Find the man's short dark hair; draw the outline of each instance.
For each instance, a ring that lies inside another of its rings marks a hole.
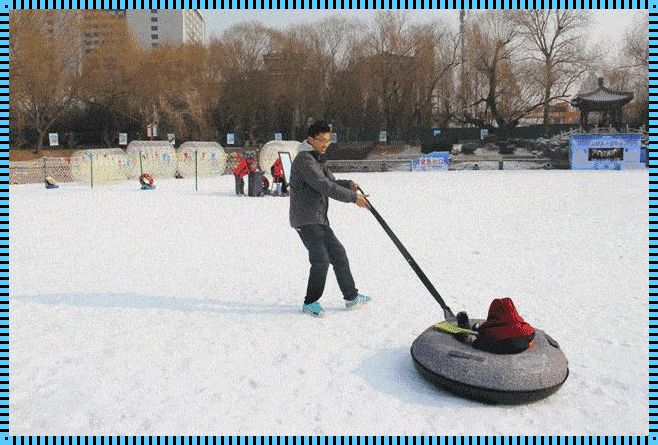
[[[331,128],[326,121],[316,121],[309,127],[307,133],[307,137],[315,137],[323,133],[331,133]]]

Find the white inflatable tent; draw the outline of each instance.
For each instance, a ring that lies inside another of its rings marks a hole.
[[[221,175],[225,173],[227,157],[226,153],[219,143],[215,142],[188,141],[184,143],[176,150],[177,166],[178,172],[184,177],[191,177],[195,175],[195,169],[197,169],[197,175],[200,177],[214,175]]]
[[[301,143],[297,141],[269,141],[261,148],[259,156],[259,165],[262,171],[270,175],[270,170],[277,158],[279,152],[289,152],[293,161],[300,149]]]
[[[176,153],[174,148],[170,142],[166,141],[133,141],[128,144],[127,150],[128,166],[128,174],[130,178],[138,178],[142,172],[148,173],[155,178],[174,178],[176,169]]]
[[[125,180],[128,176],[128,160],[125,152],[120,148],[111,148],[109,149],[95,149],[79,150],[73,153],[70,166],[72,180],[79,182],[89,183],[93,180],[94,183],[100,183],[119,180]]]

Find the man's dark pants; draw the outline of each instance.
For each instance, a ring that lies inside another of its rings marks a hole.
[[[244,188],[245,182],[243,178],[239,175],[234,173],[235,181],[236,195],[244,195]]]
[[[332,264],[341,292],[346,300],[354,299],[358,292],[356,288],[350,269],[346,251],[329,226],[320,224],[310,224],[296,229],[309,254],[309,260],[311,264],[306,296],[304,303],[309,304],[318,300],[323,295],[329,265]]]

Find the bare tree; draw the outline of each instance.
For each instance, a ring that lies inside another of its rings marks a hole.
[[[550,103],[561,98],[568,97],[576,80],[585,72],[591,60],[584,52],[585,43],[582,37],[586,16],[569,11],[527,11],[523,12],[509,11],[488,11],[478,13],[466,36],[467,60],[472,72],[466,80],[469,87],[471,109],[465,114],[464,121],[479,125],[493,124],[503,129],[515,126],[524,117],[540,107],[544,108],[545,124],[547,120]]]
[[[307,57],[311,59],[311,64],[305,64],[303,76],[308,78],[310,82],[309,89],[304,86],[304,91],[312,96],[307,112],[308,116],[299,116],[303,120],[312,115],[322,116],[330,121],[340,121],[340,116],[347,105],[345,101],[343,85],[338,90],[338,85],[343,77],[342,73],[347,70],[351,60],[351,50],[361,34],[362,27],[358,21],[348,19],[336,14],[317,23],[304,25],[290,30],[295,39],[306,47]]]
[[[107,146],[114,142],[114,136],[126,122],[143,124],[136,112],[136,81],[140,74],[139,69],[144,56],[143,51],[124,19],[103,11],[89,10],[79,12],[85,17],[83,29],[94,33],[99,39],[94,48],[90,48],[82,58],[80,90],[80,100],[87,105],[103,108],[113,118],[106,122],[102,132]]]
[[[162,46],[153,51],[153,56],[161,60],[166,60],[164,82],[164,90],[160,92],[159,99],[160,117],[177,136],[185,140],[198,140],[204,137],[212,136],[210,129],[211,121],[208,117],[212,108],[216,103],[217,91],[212,80],[206,77],[206,58],[208,53],[202,45],[196,44],[187,44],[182,46],[172,47]]]
[[[33,126],[38,135],[35,151],[39,151],[42,147],[45,136],[57,120],[76,103],[78,92],[81,45],[79,34],[79,17],[75,12],[65,11],[22,11],[14,10],[10,17],[10,74],[12,89],[10,97],[10,105],[12,112],[21,114],[27,125]]]
[[[321,116],[326,118],[327,99],[329,95],[329,83],[334,75],[331,70],[334,63],[332,56],[336,54],[340,46],[328,43],[318,35],[318,25],[291,28],[283,32],[274,34],[274,51],[279,63],[278,68],[279,72],[277,86],[273,93],[274,106],[279,109],[281,115],[290,114],[285,119],[290,123],[289,134],[294,138],[305,128],[308,120],[315,119]],[[329,21],[327,31],[336,34],[344,26],[339,22]]]
[[[625,65],[623,69],[628,72],[628,84],[635,95],[635,100],[629,106],[629,113],[632,120],[639,124],[648,124],[649,86],[649,47],[648,24],[648,13],[645,11],[636,13],[637,20],[634,21],[632,26],[626,33],[622,50],[621,59],[625,61]]]
[[[511,60],[520,46],[520,32],[513,11],[487,11],[478,13],[476,23],[470,28],[467,38],[467,45],[468,62],[476,75],[470,78],[471,110],[464,113],[464,121],[484,127],[490,119],[502,128],[513,125],[518,113],[505,114],[499,104],[510,99],[509,95],[504,95],[500,85],[506,83],[515,83],[514,70],[508,68],[504,74],[503,67],[512,68]],[[474,114],[480,104],[484,104],[484,111]]]
[[[419,127],[426,127],[434,124],[444,128],[462,103],[457,99],[457,89],[454,83],[454,69],[460,65],[460,55],[459,50],[460,40],[458,35],[450,30],[447,25],[440,23],[417,27],[414,31],[414,37],[417,44],[415,54],[419,66],[416,75],[416,85],[418,94],[413,103],[412,125]],[[452,104],[458,103],[457,107]]]
[[[648,13],[644,11],[635,13],[636,19],[626,31],[624,38],[617,47],[608,50],[608,57],[602,57],[597,67],[599,76],[603,76],[608,87],[618,91],[627,91],[634,93],[634,100],[624,107],[623,111],[624,119],[636,125],[648,125],[649,81],[648,77],[649,59]]]
[[[631,29],[627,30],[624,41],[626,59],[630,62],[628,66],[634,68],[639,68],[644,72],[648,72],[649,62],[649,47],[648,24],[648,15],[646,11],[638,13]]]
[[[329,17],[316,24],[294,29],[294,34],[297,39],[302,42],[306,42],[312,48],[314,53],[323,56],[321,70],[327,74],[327,76],[332,77],[340,70],[346,69],[349,62],[350,54],[350,49],[359,36],[361,29],[357,21],[337,15]]]
[[[361,73],[359,77],[363,80],[366,90],[375,97],[381,109],[382,122],[379,124],[387,128],[393,139],[401,136],[414,111],[413,104],[417,89],[416,81],[421,65],[419,56],[428,40],[408,24],[408,17],[404,12],[379,12],[374,21],[373,28],[364,38],[361,50],[362,54],[358,63]]]
[[[575,10],[535,10],[521,11],[516,17],[520,30],[528,46],[529,78],[542,88],[543,95],[541,105],[543,109],[543,122],[546,126],[549,122],[549,106],[553,101],[568,97],[574,84],[591,65],[591,60],[587,57],[584,37],[589,21],[589,12]]]
[[[270,85],[265,82],[264,76],[266,55],[273,53],[273,30],[258,22],[252,21],[235,25],[224,32],[220,38],[212,40],[209,47],[209,73],[218,86],[217,100],[212,113],[216,129],[219,133],[232,132],[245,133],[249,139],[256,139],[259,131],[268,126],[269,118]]]
[[[231,27],[223,33],[221,41],[224,46],[223,57],[221,61],[222,71],[225,78],[231,75],[240,76],[254,70],[259,70],[263,68],[264,64],[263,56],[272,51],[272,31],[260,22],[252,21],[235,25]]]

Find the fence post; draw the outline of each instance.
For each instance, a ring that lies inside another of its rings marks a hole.
[[[46,162],[46,158],[44,155],[43,159],[43,163],[44,177],[44,184],[47,180],[47,171]]]
[[[195,190],[198,191],[198,149],[196,149],[195,152]]]
[[[140,178],[143,173],[142,155],[142,152],[140,148],[139,150],[139,156],[140,174]]]

